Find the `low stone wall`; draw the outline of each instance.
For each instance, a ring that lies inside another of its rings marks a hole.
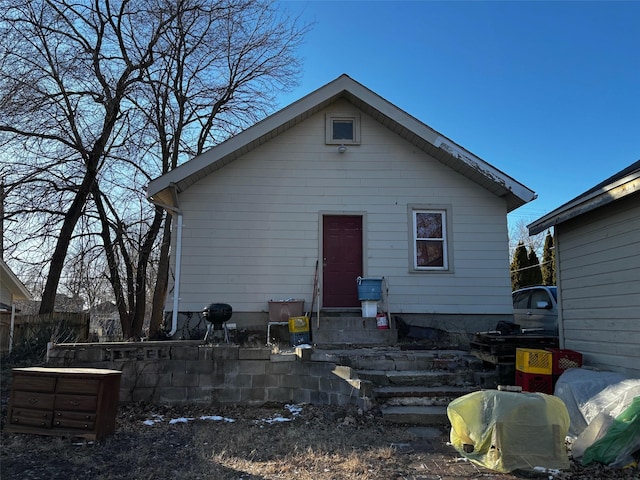
[[[53,367],[81,367],[104,368],[122,371],[120,402],[135,402],[142,401],[157,404],[183,405],[196,403],[207,404],[229,404],[255,406],[269,402],[338,405],[354,404],[364,409],[370,408],[371,386],[369,382],[358,380],[350,368],[327,362],[311,360],[311,349],[299,348],[287,354],[273,354],[269,348],[246,348],[231,344],[203,345],[201,341],[169,341],[165,342],[54,344],[48,349],[47,364]]]

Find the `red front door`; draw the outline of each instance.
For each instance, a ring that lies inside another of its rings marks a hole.
[[[359,306],[356,278],[362,275],[362,216],[335,215],[335,216],[323,216],[323,302],[322,307],[355,307]]]

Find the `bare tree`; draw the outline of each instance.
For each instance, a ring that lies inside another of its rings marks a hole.
[[[509,244],[510,258],[514,259],[515,252],[520,243],[524,244],[535,251],[537,255],[542,255],[542,253],[544,238],[542,234],[538,234],[530,237],[527,225],[531,223],[534,219],[521,219],[510,226],[509,233]]]
[[[154,301],[154,330],[158,330],[168,277],[168,257],[171,221],[161,210],[143,202],[143,186],[151,178],[174,168],[183,160],[200,153],[272,111],[274,93],[294,86],[300,67],[294,52],[309,28],[297,26],[297,20],[281,15],[273,2],[258,0],[114,0],[42,0],[24,3],[16,0],[0,0],[0,144],[4,149],[0,174],[7,177],[5,192],[8,200],[5,219],[13,224],[12,254],[35,265],[49,264],[40,312],[50,313],[67,261],[69,246],[78,239],[93,235],[102,244],[106,275],[112,287],[125,335],[139,338],[149,291],[147,283],[150,262],[156,261],[157,237],[161,234]]]
[[[157,144],[163,173],[175,168],[181,160],[196,155],[265,116],[273,109],[275,93],[295,86],[300,68],[295,52],[309,27],[301,26],[287,17],[280,15],[271,3],[247,0],[238,2],[221,2],[202,4],[178,17],[172,26],[172,35],[167,37],[169,54],[158,61],[152,70],[148,70],[147,85],[144,96],[140,100],[141,111],[147,112],[147,121],[155,130],[150,134]],[[172,217],[168,216],[164,222],[156,287],[154,292],[150,331],[153,337],[159,331],[169,275],[168,262]]]
[[[68,192],[41,302],[40,313],[51,313],[70,242],[108,153],[127,133],[117,129],[126,113],[125,99],[139,81],[143,71],[153,64],[155,47],[174,16],[170,9],[159,9],[151,2],[106,2],[74,2],[63,0],[44,0],[33,2],[3,2],[2,36],[3,40],[2,89],[0,131],[10,134],[25,147],[24,158],[31,166],[33,157],[42,158],[59,168],[71,179],[73,186]]]

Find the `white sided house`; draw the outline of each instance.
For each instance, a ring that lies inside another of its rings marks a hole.
[[[16,302],[24,300],[32,300],[31,294],[5,262],[0,257],[0,353],[9,353],[13,350],[14,336],[14,330],[16,319]]]
[[[558,291],[559,338],[561,347],[582,352],[585,366],[619,372],[631,377],[640,378],[640,160],[528,226],[531,236],[553,227]]]
[[[464,333],[494,328],[499,320],[512,320],[511,286],[509,271],[507,213],[534,199],[534,192],[392,104],[344,74],[333,81],[210,150],[149,183],[147,197],[173,214],[172,263],[174,282],[165,305],[173,339],[186,338],[191,334],[182,326],[199,318],[204,306],[218,301],[233,307],[233,321],[239,326],[267,326],[269,300],[304,299],[304,310],[320,308],[320,324],[323,312],[360,309],[356,278],[384,278],[389,297],[383,308],[408,324]],[[314,272],[318,264],[318,296],[314,296]]]

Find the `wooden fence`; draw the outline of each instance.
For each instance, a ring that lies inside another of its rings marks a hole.
[[[86,313],[57,312],[46,315],[16,315],[14,324],[13,341],[13,348],[31,341],[54,342],[58,343],[67,342],[78,342],[87,341],[89,333],[89,326],[90,316]],[[4,354],[9,352],[10,319],[10,315],[2,315],[0,319],[0,353]]]

